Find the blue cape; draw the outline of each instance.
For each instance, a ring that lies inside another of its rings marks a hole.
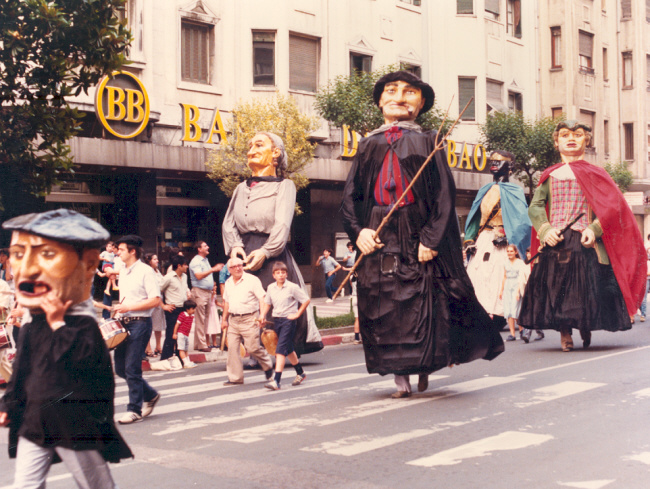
[[[470,210],[465,227],[465,240],[476,239],[480,225],[481,212],[480,205],[486,193],[496,183],[500,187],[501,205],[504,227],[508,243],[516,246],[522,259],[526,257],[526,249],[530,246],[532,225],[528,215],[528,208],[523,189],[515,184],[504,182],[492,182],[485,185],[479,190]]]

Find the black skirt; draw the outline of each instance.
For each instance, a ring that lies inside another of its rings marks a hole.
[[[624,300],[611,266],[599,264],[595,248],[584,248],[581,243],[581,233],[569,229],[564,235],[564,240],[554,247],[544,251],[539,258],[538,263],[534,265],[525,290],[519,319],[520,325],[533,329],[553,329],[558,331],[574,328],[585,331],[603,330],[612,331],[622,331],[632,328]]]

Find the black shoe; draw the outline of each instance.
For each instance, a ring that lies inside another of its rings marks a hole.
[[[508,338],[507,336],[506,341],[516,341],[516,337],[512,335],[508,335]]]
[[[537,330],[536,333],[537,333],[537,337],[533,340],[535,341],[538,341],[544,339],[545,337],[544,332],[540,330]]]
[[[526,328],[521,333],[521,339],[527,344],[529,343],[532,332],[531,330]]]
[[[226,386],[230,386],[241,385],[243,384],[243,380],[242,382],[237,382],[227,381],[222,385]]]

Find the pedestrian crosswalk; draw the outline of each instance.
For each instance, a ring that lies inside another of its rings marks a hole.
[[[554,429],[554,423],[509,423],[513,413],[544,412],[580,402],[612,386],[607,382],[597,382],[582,378],[571,379],[546,374],[555,370],[595,361],[593,357],[504,376],[485,375],[456,382],[452,374],[440,373],[430,375],[430,390],[407,399],[394,400],[388,397],[394,390],[393,378],[367,375],[363,363],[332,367],[313,367],[307,370],[308,380],[298,388],[283,384],[281,391],[271,392],[263,388],[265,378],[262,372],[247,372],[244,386],[232,387],[222,386],[227,374],[207,364],[180,377],[173,372],[149,373],[147,379],[164,396],[152,419],[160,420],[151,427],[150,435],[165,442],[180,434],[193,433],[201,443],[231,446],[270,446],[277,437],[292,437],[295,454],[310,454],[344,460],[387,452],[399,454],[399,464],[424,470],[435,470],[456,465],[468,464],[504,453],[513,453],[512,457],[533,458],[546,446],[561,446],[563,436]],[[443,419],[436,418],[437,406],[456,401],[467,404],[467,398],[482,403],[481,408],[461,410]],[[617,479],[594,478],[593,480],[555,481],[557,485],[569,487],[605,488]],[[631,448],[618,456],[627,462],[650,466],[650,452]],[[650,388],[637,388],[624,394],[627,401],[650,402]],[[128,399],[125,382],[118,380],[116,406],[125,405]],[[405,423],[380,423],[378,428],[371,430],[361,428],[376,420],[403,419]],[[621,351],[597,356],[602,359],[617,357]],[[431,414],[417,419],[410,418],[414,412]],[[453,435],[456,431],[461,435],[457,441]]]

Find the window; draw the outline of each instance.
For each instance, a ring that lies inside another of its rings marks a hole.
[[[317,92],[318,83],[320,40],[296,35],[290,34],[289,39],[290,69],[290,89],[312,92]]]
[[[562,68],[561,43],[561,27],[551,27],[551,68]]]
[[[500,9],[500,0],[485,0],[485,10],[488,12],[492,13],[495,19],[499,19]]]
[[[602,54],[603,58],[602,60],[603,62],[603,79],[606,83],[609,79],[609,75],[608,58],[608,53],[607,48],[603,48]]]
[[[473,0],[457,0],[457,14],[472,14],[474,13],[473,8]]]
[[[593,34],[588,33],[583,31],[579,31],[579,63],[580,71],[589,74],[594,74],[592,55],[593,57]]]
[[[493,110],[505,112],[506,108],[503,102],[503,83],[498,81],[486,80],[486,95],[487,107],[486,109],[488,113]]]
[[[414,5],[415,6],[421,6],[421,0],[399,0],[402,2]]]
[[[416,65],[409,63],[404,62],[400,63],[400,69],[414,74],[420,78],[422,78],[422,70],[421,66]]]
[[[213,25],[195,23],[181,20],[181,74],[182,80],[197,83],[206,84],[210,84],[210,67]]]
[[[523,98],[521,93],[510,91],[508,91],[508,109],[511,110],[521,112],[523,111]]]
[[[634,140],[633,123],[623,123],[624,137],[624,150],[625,160],[630,161],[634,160]]]
[[[632,52],[622,52],[622,88],[633,88],[633,71],[632,56]]]
[[[610,151],[609,144],[609,121],[605,120],[603,124],[603,141],[604,147],[603,145],[605,155],[608,155]]]
[[[631,19],[632,15],[632,0],[621,0],[621,20],[627,20]]]
[[[507,32],[512,36],[518,38],[522,38],[521,25],[521,5],[520,0],[507,0],[507,16],[506,21],[507,27]]]
[[[589,149],[594,147],[595,120],[595,112],[583,110],[580,110],[579,115],[579,121],[583,123],[588,124],[592,129],[592,134],[590,143],[588,145]]]
[[[275,53],[275,32],[253,32],[253,86],[275,86],[275,67],[274,63]]]
[[[646,90],[650,92],[650,55],[646,55]]]
[[[472,121],[476,119],[475,102],[475,78],[470,78],[458,77],[459,91],[459,113],[462,111],[471,99],[471,102],[460,119],[464,120]]]
[[[650,0],[646,0],[646,22],[650,22]]]
[[[350,52],[350,73],[351,75],[357,72],[370,73],[372,66],[372,57],[373,56]]]
[[[551,109],[551,115],[552,119],[559,119],[561,118],[563,114],[563,110],[562,107],[554,107],[552,108]]]

